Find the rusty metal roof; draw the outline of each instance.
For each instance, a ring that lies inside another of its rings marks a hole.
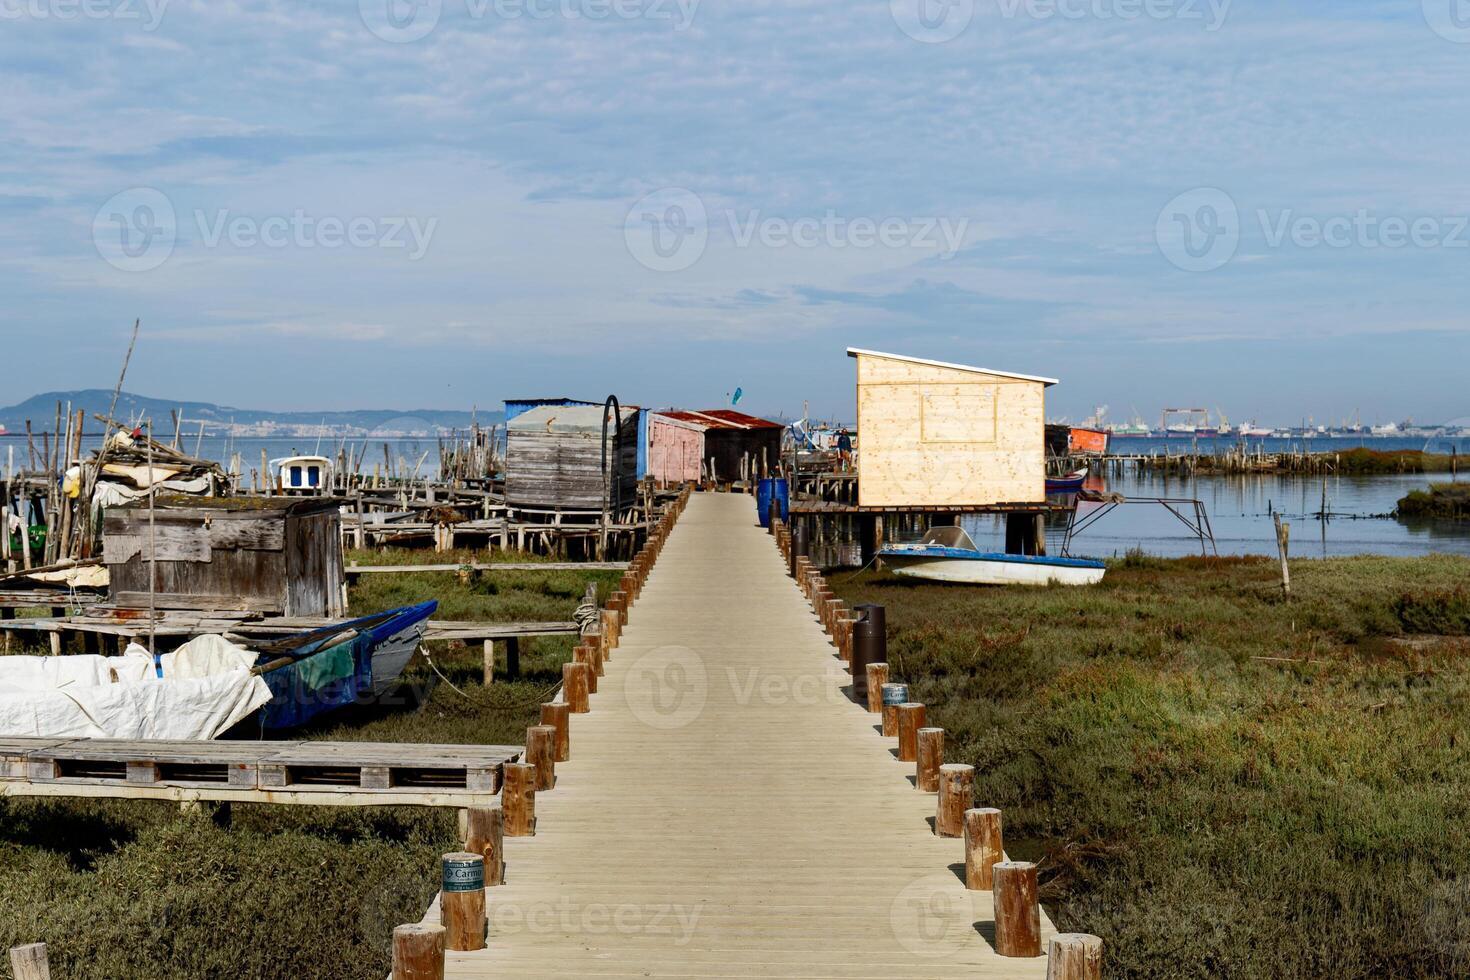
[[[781,424],[728,409],[717,409],[706,411],[672,410],[660,411],[657,415],[709,429],[731,429],[735,430],[778,429],[785,427]]]

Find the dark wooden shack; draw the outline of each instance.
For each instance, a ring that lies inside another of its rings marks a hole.
[[[227,498],[167,497],[156,501],[151,538],[156,542],[157,574],[156,608],[164,610],[237,610],[284,616],[337,617],[345,615],[343,558],[338,504],[317,498]],[[146,503],[107,510],[104,522],[104,562],[109,570],[112,603],[125,608],[148,608],[150,599],[149,553],[150,531],[149,510]]]
[[[507,422],[507,444],[505,468],[507,503],[529,509],[602,511],[605,502],[615,507],[632,505],[636,501],[639,415],[636,409],[622,409],[616,422],[609,413],[606,434],[607,470],[604,474],[604,408],[600,406],[538,406]]]

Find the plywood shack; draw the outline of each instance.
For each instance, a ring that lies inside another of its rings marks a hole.
[[[601,512],[605,503],[627,506],[636,501],[639,413],[637,409],[623,409],[616,423],[609,414],[606,435],[607,470],[604,474],[604,406],[541,406],[528,410],[507,423],[506,498],[510,505],[525,508]]]
[[[650,420],[649,476],[666,483],[708,480],[719,483],[735,482],[776,467],[780,459],[782,424],[727,409],[704,411],[682,411],[670,410],[654,413]]]
[[[120,607],[146,609],[150,605],[149,542],[156,541],[157,589],[153,603],[161,610],[234,610],[286,616],[335,617],[346,615],[339,505],[313,498],[228,498],[162,497],[156,501],[151,530],[147,503],[107,509],[104,520],[104,564],[109,568],[112,602]]]
[[[957,508],[1041,502],[1045,500],[1045,390],[1057,380],[852,348],[847,351],[857,361],[857,403],[859,506],[872,507]]]

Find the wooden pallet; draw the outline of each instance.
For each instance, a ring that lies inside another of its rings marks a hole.
[[[0,739],[0,795],[24,795],[196,799],[345,805],[380,804],[466,806],[486,801],[499,791],[503,764],[521,758],[521,747],[381,743],[118,740],[96,739]]]

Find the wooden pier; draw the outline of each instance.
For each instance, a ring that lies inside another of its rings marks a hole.
[[[505,884],[488,889],[489,945],[475,952],[449,952],[446,976],[454,978],[652,977],[1043,978],[1047,957],[1011,958],[998,954],[991,891],[966,889],[966,848],[960,839],[935,836],[936,795],[915,788],[915,763],[896,761],[897,739],[881,737],[876,715],[850,701],[843,664],[771,538],[757,526],[754,502],[748,495],[694,495],[651,572],[584,714],[572,714],[569,759],[555,765],[555,789],[536,794],[534,834],[505,840]],[[430,926],[441,920],[438,904],[425,917]],[[1043,942],[1055,932],[1042,914]]]

